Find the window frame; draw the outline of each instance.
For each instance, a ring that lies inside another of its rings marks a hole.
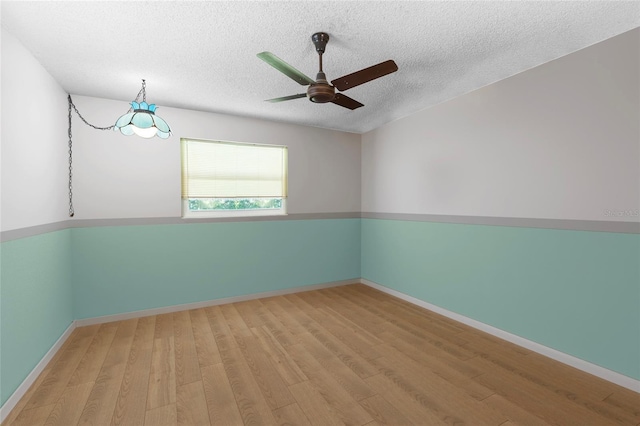
[[[228,210],[189,210],[189,198],[184,198],[183,190],[181,189],[181,217],[185,219],[224,218],[254,217],[283,216],[287,215],[287,205],[288,195],[286,189],[283,197],[281,198],[282,202],[281,208],[275,209],[250,209]],[[284,164],[284,185],[288,186],[288,146],[284,145],[267,144],[247,142],[240,142],[221,140],[214,140],[195,138],[180,138],[181,145],[180,149],[181,155],[180,165],[181,175],[181,188],[183,186],[184,170],[183,145],[191,141],[199,142],[251,146],[260,146],[279,147],[284,149],[286,154]],[[227,199],[233,197],[209,197],[215,199]],[[252,196],[246,198],[268,198]],[[270,198],[279,198],[277,197],[267,197]]]

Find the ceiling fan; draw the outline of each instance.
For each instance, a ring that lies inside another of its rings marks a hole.
[[[352,110],[365,105],[335,90],[344,91],[394,72],[399,69],[393,60],[388,60],[383,62],[336,79],[329,84],[323,71],[322,58],[326,45],[329,40],[329,34],[322,32],[317,32],[311,37],[319,56],[319,70],[315,81],[270,52],[264,52],[257,54],[259,58],[300,84],[304,86],[309,86],[305,93],[276,98],[266,100],[270,102],[278,102],[307,97],[314,103],[325,103],[330,102]]]

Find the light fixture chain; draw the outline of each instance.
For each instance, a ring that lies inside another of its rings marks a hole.
[[[71,95],[68,95],[68,152],[69,156],[68,161],[68,179],[69,201],[69,217],[73,217],[75,213],[73,205],[73,187],[72,183],[73,179],[73,169],[72,132],[72,110],[76,112],[76,113],[84,123],[93,128],[99,130],[112,130],[116,125],[112,125],[107,127],[102,127],[96,126],[88,122],[80,113],[72,100]]]
[[[76,113],[84,123],[93,128],[99,130],[112,130],[115,126],[116,125],[112,125],[107,127],[99,127],[89,123],[80,113],[75,105],[72,101],[70,95],[69,96],[70,107],[74,107],[73,108]]]
[[[70,94],[68,97],[68,152],[69,156],[68,161],[68,180],[69,202],[69,217],[73,217],[74,215],[73,199],[72,176],[72,163],[73,159],[72,154],[72,105],[73,105]]]

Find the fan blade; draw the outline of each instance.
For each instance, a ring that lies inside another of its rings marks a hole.
[[[304,94],[300,94],[292,95],[284,97],[276,98],[265,100],[266,102],[270,102],[274,103],[279,102],[296,99],[301,98],[307,97],[306,93],[302,93]]]
[[[331,84],[341,91],[347,90],[351,88],[381,77],[399,70],[396,64],[392,59],[370,67],[369,67],[348,75],[339,78],[332,81]]]
[[[346,108],[353,110],[358,108],[364,106],[364,105],[357,101],[347,96],[340,93],[336,93],[334,98],[331,102]]]
[[[315,83],[315,81],[284,61],[273,54],[269,52],[263,52],[256,55],[259,56],[258,57],[276,69],[289,77],[295,81],[302,85],[307,85]]]

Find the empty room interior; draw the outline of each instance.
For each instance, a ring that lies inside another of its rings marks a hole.
[[[1,425],[444,425],[640,425],[640,2],[387,2],[169,2],[1,1],[0,418]]]

